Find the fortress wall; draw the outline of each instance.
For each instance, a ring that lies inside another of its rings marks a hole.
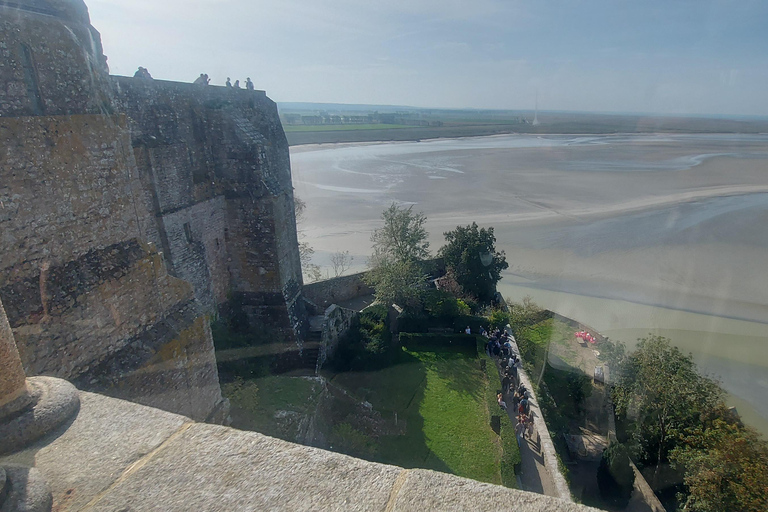
[[[275,104],[262,92],[113,76],[116,104],[128,117],[141,178],[157,220],[157,235],[147,231],[147,236],[162,247],[171,273],[195,284],[197,299],[213,312],[231,297],[248,312],[255,325],[264,324],[292,340],[300,330],[304,314],[300,307],[301,273],[297,245],[288,149]]]
[[[0,118],[0,136],[5,150],[0,156],[0,296],[6,307],[27,374],[53,375],[69,379],[85,388],[205,419],[222,401],[208,323],[189,283],[168,275],[161,256],[153,245],[144,242],[143,233],[152,220],[141,190],[125,120],[121,117],[85,115],[75,116]]]
[[[288,147],[274,103],[262,92],[109,76],[98,33],[91,26],[83,0],[15,0],[0,7],[0,157],[0,289],[27,373],[56,375],[72,380],[83,388],[174,411],[199,420],[227,414],[220,392],[208,317],[234,298],[265,332],[294,341],[302,326],[301,275],[296,237]]]
[[[0,6],[0,116],[62,115],[71,114],[92,114],[110,111],[107,83],[108,72],[98,32],[89,25],[87,10],[82,2],[48,2],[39,10],[56,14],[52,15]],[[25,4],[24,0],[13,3]],[[23,22],[23,29],[18,28]]]

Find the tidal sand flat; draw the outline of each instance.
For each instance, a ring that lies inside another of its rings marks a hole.
[[[433,249],[443,244],[442,232],[473,221],[496,228],[497,246],[506,251],[510,267],[500,285],[501,293],[514,299],[530,294],[543,305],[579,319],[613,337],[629,343],[649,332],[670,336],[682,349],[692,352],[705,370],[719,377],[747,416],[768,423],[768,272],[764,271],[768,252],[768,136],[758,135],[660,135],[560,136],[506,135],[490,137],[360,145],[298,146],[291,149],[295,193],[308,204],[304,223],[299,227],[316,251],[315,262],[324,267],[334,251],[350,251],[355,269],[362,269],[370,252],[370,232],[378,226],[381,211],[393,201],[426,212]]]

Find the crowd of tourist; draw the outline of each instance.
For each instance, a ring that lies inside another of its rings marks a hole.
[[[153,80],[153,78],[146,68],[139,66],[138,70],[134,73],[134,78],[149,80]],[[194,80],[193,85],[199,85],[206,86],[210,85],[211,80],[207,74],[202,73]],[[225,85],[228,88],[237,89],[241,89],[240,81],[236,79],[233,85],[230,77],[227,77]],[[245,89],[250,90],[254,90],[254,84],[248,76],[245,83]]]
[[[521,361],[513,346],[515,342],[514,336],[504,331],[497,329],[490,333],[481,327],[481,334],[489,339],[486,344],[486,353],[490,357],[498,360],[502,371],[502,389],[497,392],[497,403],[503,411],[508,412],[507,398],[511,397],[512,409],[516,419],[515,433],[520,444],[524,438],[533,439],[534,426],[533,415],[530,408],[530,392],[520,380],[518,370],[521,365]]]

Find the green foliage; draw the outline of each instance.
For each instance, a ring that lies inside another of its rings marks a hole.
[[[412,311],[417,311],[421,309],[424,296],[427,290],[427,276],[422,270],[421,265],[415,261],[392,261],[383,259],[365,275],[365,282],[373,287],[376,299],[380,303],[388,305],[395,304]]]
[[[384,305],[377,305],[372,307],[365,309],[353,323],[348,332],[340,340],[334,356],[330,364],[336,371],[362,370],[380,368],[390,363],[393,355],[393,350],[390,333],[386,325],[387,309]]]
[[[510,324],[511,317],[509,312],[498,309],[494,309],[491,314],[489,318],[489,328],[492,329],[497,329],[495,328],[503,329],[506,325]]]
[[[421,260],[429,256],[428,234],[424,227],[427,218],[422,212],[414,213],[412,207],[402,208],[394,203],[382,213],[383,227],[375,230],[371,236],[374,252],[370,259],[371,270],[366,276],[365,281],[374,288],[377,301],[387,305],[394,303],[409,310],[418,310],[422,307],[423,298],[427,288],[427,275]]]
[[[632,412],[633,426],[632,436],[636,444],[641,462],[645,464],[657,464],[656,476],[660,464],[667,462],[669,453],[676,445],[682,442],[688,429],[696,427],[700,422],[703,414],[714,409],[722,400],[722,391],[715,382],[698,374],[692,356],[683,354],[677,347],[671,346],[667,338],[652,336],[641,340],[636,351],[627,357],[621,371],[621,377],[613,392],[614,402],[620,415]]]
[[[410,350],[418,348],[419,349],[437,348],[442,349],[453,349],[468,356],[475,356],[477,353],[477,335],[455,334],[408,333],[401,333],[399,336],[400,344]]]
[[[374,266],[378,266],[382,261],[391,262],[411,262],[425,259],[429,257],[429,249],[428,234],[424,227],[426,216],[421,212],[413,212],[413,207],[404,208],[393,204],[381,214],[385,225],[374,231],[371,237],[374,251]]]
[[[755,512],[768,510],[768,445],[753,429],[740,425],[724,407],[718,407],[701,423],[689,432],[686,445],[676,447],[669,456],[676,467],[685,469],[686,495],[680,497],[684,508],[692,512],[714,512],[718,511]]]
[[[623,370],[627,356],[624,344],[606,339],[600,343],[600,359],[608,365],[613,380],[620,380],[620,374]]]
[[[477,223],[465,227],[459,226],[454,230],[444,233],[447,244],[440,249],[439,255],[444,258],[446,266],[450,268],[456,280],[467,293],[477,297],[482,302],[488,302],[492,300],[496,291],[496,284],[501,278],[501,272],[508,267],[503,251],[497,252],[495,246],[495,238],[492,227],[488,228],[479,228]]]
[[[509,300],[505,301],[507,305],[509,314],[509,322],[512,328],[516,331],[521,328],[535,324],[549,317],[551,315],[535,303],[530,296],[525,296],[521,302],[516,302]]]
[[[470,309],[465,302],[444,291],[433,289],[425,293],[424,302],[424,309],[430,315],[437,318],[446,319],[451,319],[457,316],[470,314]]]
[[[598,469],[597,478],[601,495],[607,504],[618,509],[623,509],[629,503],[634,485],[635,475],[630,463],[629,452],[624,445],[612,442],[604,452]]]

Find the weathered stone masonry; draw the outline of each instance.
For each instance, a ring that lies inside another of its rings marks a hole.
[[[303,314],[300,310],[301,269],[298,255],[288,146],[278,116],[276,106],[262,91],[251,91],[159,81],[114,77],[115,102],[120,110],[127,113],[131,129],[132,140],[142,184],[154,211],[156,223],[146,235],[163,248],[170,272],[194,284],[198,300],[212,309],[233,297],[248,308],[249,312],[292,341],[300,330]]]
[[[247,91],[109,76],[98,33],[91,25],[82,0],[0,0],[0,292],[28,375],[54,375],[75,381],[79,386],[203,420],[220,418],[223,410],[209,321],[221,305],[234,298],[292,344],[302,327],[301,274],[297,248],[288,149],[275,106],[262,91]]]

